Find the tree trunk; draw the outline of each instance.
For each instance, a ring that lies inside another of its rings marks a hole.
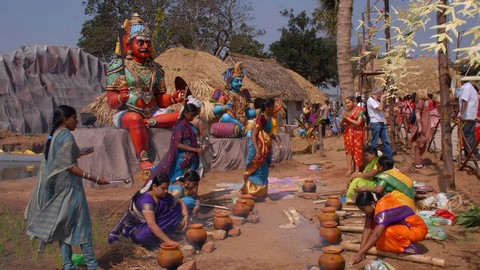
[[[439,73],[440,93],[441,115],[441,138],[442,144],[443,170],[439,177],[439,187],[441,192],[445,192],[449,190],[455,190],[455,180],[452,145],[452,138],[451,136],[452,132],[451,121],[450,119],[452,110],[450,101],[449,80],[449,74],[448,67],[449,63],[448,58],[448,49],[443,53],[441,49],[438,54],[438,65]],[[441,25],[446,23],[445,9],[442,8],[441,10],[437,12],[437,25]],[[441,33],[445,31],[444,28],[438,28],[437,32]],[[447,49],[448,44],[446,39],[442,42]],[[443,5],[447,5],[447,0],[442,0]]]
[[[354,90],[353,75],[351,61],[351,47],[350,43],[351,33],[351,21],[353,9],[353,0],[340,0],[339,3],[338,13],[337,32],[337,61],[339,77],[340,95],[340,100],[345,98],[354,94]]]

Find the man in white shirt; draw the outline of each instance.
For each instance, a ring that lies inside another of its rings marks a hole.
[[[383,144],[384,156],[393,159],[393,154],[385,125],[385,121],[384,110],[386,109],[385,102],[386,94],[383,94],[382,89],[376,87],[372,89],[372,93],[367,102],[367,107],[368,113],[370,120],[370,124],[372,136],[371,147],[377,147],[378,139],[380,138]]]
[[[471,147],[464,146],[465,155],[468,155],[470,149],[472,149],[475,145],[475,121],[477,117],[478,105],[478,96],[476,90],[471,83],[466,80],[462,79],[462,87],[460,91],[459,98],[459,111],[458,118],[463,120],[462,131],[466,139],[465,143]],[[475,150],[475,154],[478,160],[480,156]]]

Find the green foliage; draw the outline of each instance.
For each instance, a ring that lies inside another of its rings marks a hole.
[[[315,28],[313,21],[304,11],[295,16],[292,9],[291,11],[284,10],[281,14],[289,19],[288,26],[281,29],[282,34],[280,39],[270,45],[270,51],[273,57],[282,65],[295,71],[317,86],[330,84],[334,86],[338,84],[338,79],[336,55],[336,43],[334,39],[318,37],[318,32]]]
[[[476,227],[480,226],[480,207],[476,206],[471,206],[467,211],[463,211],[458,214],[456,219],[455,224],[461,225],[467,228],[470,227]]]
[[[338,0],[317,0],[319,7],[314,10],[313,14],[313,18],[316,25],[320,30],[325,31],[328,36],[332,37],[336,37],[337,29],[338,5]]]

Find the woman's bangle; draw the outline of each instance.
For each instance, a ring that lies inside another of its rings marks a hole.
[[[85,170],[82,175],[82,179],[85,179],[86,174]]]
[[[99,180],[99,176],[96,177],[96,182],[94,183],[98,184]]]
[[[88,175],[86,179],[88,180],[92,180],[90,178],[90,173],[88,173]]]

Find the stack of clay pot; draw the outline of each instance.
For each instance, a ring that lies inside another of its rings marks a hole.
[[[329,195],[325,203],[325,207],[331,207],[335,208],[336,211],[338,211],[342,209],[342,204],[340,200],[341,195]]]
[[[251,209],[246,200],[244,199],[237,199],[235,204],[233,205],[232,210],[233,215],[236,216],[246,218],[249,216]]]
[[[252,195],[248,194],[243,194],[242,196],[241,194],[241,199],[245,200],[247,205],[250,207],[250,212],[253,211],[253,210],[255,206],[255,202]]]
[[[334,221],[325,221],[321,223],[321,226],[319,230],[320,239],[321,243],[323,246],[334,245],[339,244],[341,240],[341,230],[337,228],[338,223]]]
[[[304,182],[303,186],[302,184],[302,191],[306,193],[316,193],[316,188],[317,190],[316,184],[315,184],[313,179],[307,179]]]
[[[345,268],[345,260],[341,254],[340,253],[342,252],[343,248],[339,246],[327,246],[322,249],[323,253],[319,256],[318,260],[318,264],[321,270],[344,270]]]
[[[176,242],[165,242],[161,244],[159,253],[157,255],[157,261],[160,266],[167,269],[175,269],[183,263],[183,254],[181,250],[179,248],[179,244]]]
[[[321,211],[318,215],[319,223],[321,224],[326,221],[334,221],[338,223],[339,223],[339,219],[340,220],[335,208],[331,207],[324,207],[320,209]]]
[[[230,217],[227,211],[220,211],[215,214],[215,217],[213,224],[215,230],[223,230],[227,232],[231,229],[233,228],[233,221]]]
[[[197,250],[202,248],[202,247],[205,243],[207,239],[207,233],[203,227],[203,224],[197,223],[198,224],[193,224],[189,225],[189,228],[185,236],[188,243],[192,245]]]

